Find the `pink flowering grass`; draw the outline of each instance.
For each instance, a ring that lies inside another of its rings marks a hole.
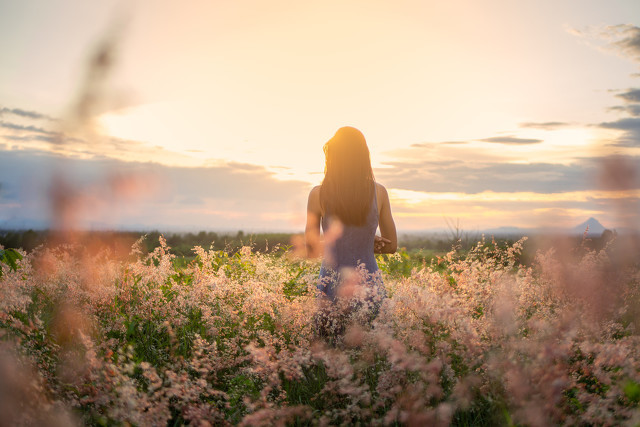
[[[328,303],[316,290],[319,262],[291,258],[282,251],[274,254],[253,253],[248,247],[234,253],[194,248],[195,260],[179,267],[162,237],[158,248],[145,254],[139,241],[128,256],[116,256],[105,247],[98,251],[71,245],[21,252],[13,264],[0,261],[0,401],[8,424],[32,424],[48,419],[52,424],[217,425],[328,425],[357,423],[371,425],[551,425],[633,425],[640,421],[640,341],[636,328],[640,306],[640,271],[636,262],[619,262],[614,242],[598,252],[584,247],[569,255],[560,251],[540,252],[531,267],[517,263],[524,240],[505,247],[483,240],[466,255],[454,251],[428,264],[415,262],[405,253],[379,257],[382,277],[368,277],[365,270],[352,271],[336,303]],[[360,285],[363,279],[385,284],[374,292]]]

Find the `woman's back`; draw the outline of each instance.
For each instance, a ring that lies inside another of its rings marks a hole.
[[[335,298],[337,286],[340,282],[344,269],[355,269],[362,264],[369,274],[378,271],[378,267],[374,253],[374,245],[375,233],[378,226],[378,207],[375,186],[373,192],[374,198],[370,204],[365,223],[361,225],[342,225],[340,236],[336,239],[325,243],[325,252],[321,268],[320,275],[322,289],[331,299]],[[323,232],[327,235],[332,225],[332,221],[336,220],[328,209],[324,214],[321,221]]]

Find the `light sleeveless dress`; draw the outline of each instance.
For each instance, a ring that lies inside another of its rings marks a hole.
[[[366,269],[366,286],[381,288],[382,283],[374,252],[374,238],[378,223],[377,195],[374,186],[374,196],[367,215],[365,224],[360,226],[344,225],[341,236],[325,247],[325,254],[320,271],[318,289],[325,293],[331,300],[335,300],[338,288],[344,278],[343,274],[345,268],[352,269],[362,268]],[[327,233],[331,225],[331,212],[326,212],[321,221],[323,233]]]

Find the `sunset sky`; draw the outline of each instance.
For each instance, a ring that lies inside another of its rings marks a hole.
[[[70,193],[77,227],[298,231],[303,228],[308,190],[322,181],[324,162],[322,146],[341,125],[357,126],[368,140],[376,179],[387,187],[399,231],[446,228],[446,219],[456,219],[468,230],[501,227],[574,226],[593,216],[612,229],[639,225],[640,193],[640,2],[636,0],[446,1],[141,1],[110,1],[33,0],[0,3],[0,228],[48,227],[53,222],[52,188]],[[115,59],[103,77],[90,67],[91,59],[107,42]],[[85,111],[77,106],[89,94],[94,95]]]

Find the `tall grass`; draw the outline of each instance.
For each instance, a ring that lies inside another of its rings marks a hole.
[[[162,237],[159,246],[148,254],[137,243],[126,259],[111,257],[107,250],[90,253],[72,245],[44,248],[13,258],[15,266],[0,262],[0,408],[7,423],[176,425],[187,424],[301,425],[366,424],[397,425],[632,424],[640,422],[640,342],[635,328],[640,310],[640,270],[637,264],[618,265],[610,257],[613,244],[597,252],[586,248],[569,263],[554,251],[539,253],[534,266],[524,267],[517,262],[523,241],[504,247],[482,241],[464,257],[454,252],[426,264],[401,255],[379,257],[386,297],[376,305],[360,286],[330,307],[322,306],[316,287],[319,266],[316,262],[292,259],[285,253],[258,254],[246,248],[235,253],[194,248],[195,261],[179,268]]]

